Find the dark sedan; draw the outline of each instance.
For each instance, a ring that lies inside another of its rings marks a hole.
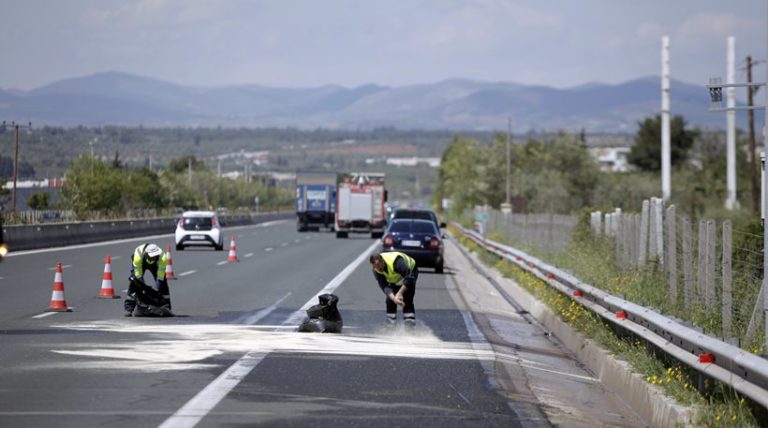
[[[436,273],[442,273],[444,264],[443,254],[444,248],[441,234],[434,222],[429,220],[405,219],[393,219],[385,233],[382,242],[383,250],[403,252],[416,260],[418,266],[434,267]]]

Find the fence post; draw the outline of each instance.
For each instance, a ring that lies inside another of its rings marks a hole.
[[[686,309],[690,309],[692,300],[693,290],[693,260],[692,237],[692,226],[691,221],[686,217],[682,217],[682,229],[683,237],[682,241],[683,249],[683,271],[684,293],[684,303]]]
[[[696,292],[694,298],[694,302],[700,302],[705,293],[704,291],[706,286],[706,249],[707,251],[706,242],[707,235],[706,230],[706,220],[699,220],[698,245],[698,254],[697,277],[697,283]]]
[[[656,234],[653,238],[655,246],[655,255],[659,263],[663,265],[664,263],[663,238],[663,200],[660,198],[655,198],[656,202],[654,212],[656,228],[655,232]]]
[[[648,234],[649,218],[649,203],[648,199],[643,201],[642,210],[640,228],[640,237],[638,245],[639,245],[638,264],[640,266],[644,266],[646,261],[647,253]]]
[[[708,310],[713,310],[716,298],[716,282],[715,278],[716,262],[716,246],[717,242],[716,237],[716,229],[717,229],[715,220],[711,219],[707,221],[707,229],[706,272],[706,280],[705,299]]]
[[[665,264],[667,273],[670,295],[673,304],[677,303],[678,294],[677,289],[677,258],[676,235],[676,210],[674,205],[670,205],[667,209],[666,214],[667,244],[667,249],[665,253],[666,257],[666,262]]]
[[[746,333],[746,340],[750,341],[754,338],[755,332],[759,325],[763,315],[764,297],[765,288],[761,286],[759,291],[748,327]]]
[[[732,224],[730,220],[725,220],[722,225],[722,316],[723,337],[728,339],[731,335],[732,299]]]
[[[647,259],[649,260],[658,259],[657,244],[657,230],[660,226],[657,222],[657,218],[656,214],[657,208],[657,198],[651,197],[649,204],[649,221],[648,244],[648,248]]]

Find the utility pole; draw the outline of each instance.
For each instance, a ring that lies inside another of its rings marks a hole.
[[[662,137],[661,148],[662,198],[666,201],[670,198],[671,192],[671,143],[670,120],[670,69],[669,64],[670,60],[669,55],[669,36],[662,36],[662,82],[661,86],[662,94],[662,105],[661,112],[662,126],[661,133]]]
[[[736,155],[735,130],[736,126],[735,113],[735,87],[728,87],[726,91],[727,97],[726,128],[727,180],[727,197],[725,203],[726,209],[731,210],[739,207],[736,194]],[[727,66],[726,83],[732,86],[735,82],[735,38],[731,35],[727,40]]]
[[[191,187],[192,181],[192,159],[190,156],[188,159],[188,183]]]
[[[511,157],[510,147],[511,143],[511,124],[512,120],[511,117],[508,117],[506,145],[506,188],[505,201],[500,208],[503,213],[507,214],[511,213],[510,192]]]
[[[765,332],[764,341],[764,352],[768,352],[768,275],[765,273],[768,273],[768,234],[764,223],[763,229],[764,241],[763,255],[764,259],[763,264],[763,279],[762,283],[763,291],[763,303]],[[765,99],[763,143],[763,151],[768,150],[768,86],[765,91]],[[765,205],[768,201],[768,187],[763,182],[763,208],[764,212],[768,211]],[[766,58],[768,61],[768,37],[766,39]],[[768,84],[768,67],[766,67],[766,84]],[[768,14],[765,21],[768,25]],[[768,36],[768,32],[765,33]],[[768,26],[763,28],[768,28]]]
[[[750,108],[748,111],[748,122],[749,142],[748,161],[750,165],[750,176],[752,203],[753,213],[758,213],[760,210],[760,196],[758,184],[756,148],[756,139],[754,117],[754,110]],[[752,56],[746,56],[746,63],[747,85],[748,83],[747,91],[748,107],[754,106],[754,96],[760,88],[751,86],[752,80],[752,67],[760,62],[752,62]]]
[[[12,211],[15,216],[17,209],[17,184],[19,169],[19,134],[20,128],[24,128],[31,129],[31,122],[28,123],[28,125],[20,125],[12,121],[10,126],[14,128],[15,132],[15,150],[14,167],[13,180],[12,203]],[[8,125],[4,120],[2,124],[3,129]]]

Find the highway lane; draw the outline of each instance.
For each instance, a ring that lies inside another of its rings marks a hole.
[[[249,425],[302,426],[324,424],[343,426],[547,426],[547,419],[532,398],[500,389],[492,351],[471,341],[472,321],[455,297],[456,287],[450,262],[443,276],[424,268],[419,279],[416,301],[419,324],[413,332],[384,329],[383,296],[376,286],[364,255],[375,242],[361,237],[339,240],[329,233],[297,233],[291,221],[267,225],[226,229],[227,238],[236,233],[239,263],[223,263],[228,251],[191,250],[173,253],[175,273],[180,279],[170,284],[175,313],[182,315],[171,319],[123,318],[122,301],[97,299],[105,254],[124,255],[113,266],[116,290],[122,295],[130,251],[143,240],[17,255],[0,264],[0,426],[160,426],[214,426]],[[296,324],[283,325],[304,306],[315,303],[314,297],[326,284],[335,287],[345,325],[342,335],[303,334],[294,332]],[[66,266],[64,276],[67,301],[74,311],[36,318],[49,303],[53,272],[49,270],[58,259]],[[151,240],[163,245],[172,241],[171,235]]]

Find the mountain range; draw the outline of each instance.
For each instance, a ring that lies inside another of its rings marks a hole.
[[[513,132],[561,130],[616,133],[634,133],[640,120],[660,112],[660,78],[646,77],[614,85],[594,83],[563,89],[503,82],[490,82],[462,79],[452,79],[430,84],[389,87],[372,84],[351,88],[334,85],[305,88],[281,88],[252,85],[213,87],[184,86],[165,81],[118,72],[105,72],[82,77],[62,80],[28,91],[0,90],[0,118],[39,125],[69,126],[138,125],[155,127],[170,126],[279,127],[347,129],[370,129],[380,127],[407,129],[492,130],[506,131],[508,118],[512,119]],[[671,106],[673,115],[682,115],[688,123],[706,128],[725,128],[725,113],[708,112],[708,92],[705,87],[673,80],[671,84]],[[746,124],[746,114],[738,113],[737,124],[743,128]],[[762,124],[762,114],[758,114],[758,124]]]

